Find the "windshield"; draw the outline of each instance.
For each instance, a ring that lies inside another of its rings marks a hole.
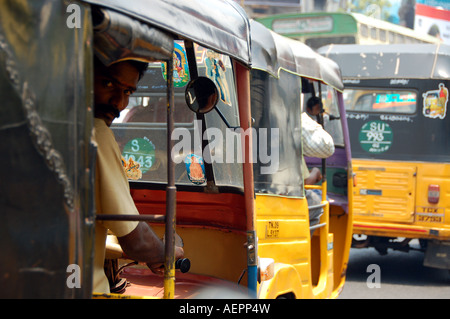
[[[361,87],[346,88],[343,95],[345,104],[352,148],[352,157],[357,158],[368,158],[392,160],[421,161],[443,162],[448,161],[449,145],[449,133],[448,116],[446,116],[446,104],[439,101],[439,90],[440,80],[409,80],[409,87],[385,87],[390,81],[377,80],[361,82]]]
[[[412,114],[416,112],[416,106],[417,94],[413,91],[402,90],[368,89],[363,88],[359,89],[345,89],[344,94],[344,101],[347,111],[363,112],[368,113],[381,113],[404,114]]]
[[[300,77],[291,73],[280,70],[278,79],[271,76],[266,72],[254,69],[251,73],[251,109],[254,122],[255,136],[253,143],[258,146],[257,159],[253,165],[256,192],[288,196],[303,196],[303,179],[300,165],[302,156],[301,135],[301,114],[300,103],[301,99],[300,92]]]
[[[324,128],[333,138],[335,146],[339,146],[344,147],[344,140],[341,121],[340,120],[340,115],[338,107],[338,103],[337,94],[336,90],[326,85],[322,85],[322,100],[324,109],[324,113],[323,117],[324,121]]]
[[[187,107],[185,99],[185,88],[190,79],[188,64],[183,42],[175,41],[173,78],[174,86],[174,117],[175,127],[172,137],[174,144],[171,156],[175,163],[175,184],[194,185],[206,185],[205,165],[212,164],[216,185],[233,186],[242,187],[242,161],[230,160],[231,156],[237,157],[240,149],[240,137],[233,129],[228,128],[215,109],[205,115],[205,124]],[[122,153],[123,163],[130,179],[145,182],[167,183],[167,141],[166,118],[167,109],[166,62],[152,62],[149,66],[144,76],[139,83],[137,91],[130,97],[129,105],[111,125]],[[217,107],[226,119],[230,126],[239,126],[238,108],[232,64],[229,57],[194,44],[198,76],[206,76],[213,80],[218,90],[219,96]]]

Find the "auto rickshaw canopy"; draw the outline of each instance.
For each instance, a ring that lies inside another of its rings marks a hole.
[[[250,27],[247,15],[235,2],[223,0],[215,1],[213,6],[207,1],[197,1],[194,6],[190,0],[172,0],[158,1],[144,0],[140,1],[104,0],[82,0],[87,3],[119,12],[125,15],[179,36],[180,39],[188,39],[201,45],[212,49],[218,52],[226,54],[245,64],[249,64],[251,60],[250,44]],[[186,19],[187,16],[196,18]]]
[[[389,45],[329,45],[321,48],[317,51],[323,55],[336,61],[341,68],[343,77],[348,78],[363,78],[367,79],[388,78],[406,78],[429,79],[448,79],[450,66],[450,46],[443,44],[393,44]]]
[[[294,40],[280,35],[267,28],[257,21],[251,20],[251,34],[252,56],[252,69],[260,69],[267,72],[278,78],[280,68],[288,72],[293,73],[299,76],[320,81],[340,91],[344,89],[339,66],[334,61],[325,58],[300,41]]]

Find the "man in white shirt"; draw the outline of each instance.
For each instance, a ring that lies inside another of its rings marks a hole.
[[[310,157],[326,158],[334,154],[335,148],[334,142],[332,136],[324,130],[322,126],[316,122],[304,111],[301,116],[302,124],[302,129],[303,155]],[[319,169],[315,167],[310,171],[307,166],[304,157],[302,160],[302,171],[304,180],[304,184],[315,184],[322,180],[322,175]],[[305,189],[305,194],[309,206],[312,206],[320,204],[322,200],[321,195],[313,190]],[[310,226],[319,223],[320,217],[323,213],[323,208],[316,208],[309,211]],[[313,231],[312,230],[311,235],[312,237]]]

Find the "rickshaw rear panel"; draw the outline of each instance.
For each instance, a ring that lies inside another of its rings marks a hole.
[[[383,255],[389,248],[407,251],[413,249],[426,250],[427,241],[446,247],[450,239],[450,152],[450,121],[448,100],[450,47],[444,44],[436,45],[408,45],[375,46],[353,45],[324,47],[319,50],[322,54],[336,61],[341,67],[345,86],[348,121],[351,134],[353,165],[356,176],[356,186],[354,190],[354,234],[370,236],[365,239],[355,238],[354,247],[375,246]],[[433,257],[427,254],[427,265],[432,266],[434,257],[437,264],[446,259],[447,253],[435,253]],[[420,239],[420,248],[408,245],[412,239]]]

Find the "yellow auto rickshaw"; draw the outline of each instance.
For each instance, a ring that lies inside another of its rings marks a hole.
[[[253,34],[246,13],[234,2],[224,0],[192,1],[153,0],[134,2],[116,0],[44,1],[25,1],[4,1],[0,6],[0,91],[4,100],[0,122],[1,153],[0,178],[1,242],[4,249],[1,260],[2,297],[9,298],[223,298],[325,298],[337,296],[344,283],[352,230],[351,218],[352,172],[340,73],[336,65],[297,42],[288,42],[264,28]],[[112,62],[124,59],[138,59],[150,63],[128,106],[111,125],[122,155],[124,168],[129,177],[130,193],[139,211],[139,216],[96,214],[95,187],[96,146],[93,142],[93,55]],[[307,94],[319,95],[340,120],[334,125],[343,135],[334,158],[319,163],[307,158],[309,164],[321,167],[326,180],[311,187],[322,191],[322,215],[320,223],[311,229],[298,158],[292,156],[302,156],[301,125],[302,89]],[[147,222],[165,242],[165,277],[156,276],[147,267],[125,257],[112,234],[107,240],[105,264],[112,288],[124,288],[102,295],[92,289],[95,223],[102,220],[137,220]],[[268,125],[255,116],[258,111],[269,113],[281,109],[284,115]],[[258,75],[271,87],[262,104],[254,104],[259,86]],[[186,259],[174,260],[174,245],[183,245]],[[257,59],[252,47],[274,61]],[[335,183],[333,193],[326,190],[337,175],[342,183]],[[299,62],[307,54],[309,68]]]
[[[450,47],[444,44],[406,44],[385,46],[353,45],[334,45],[321,48],[320,52],[338,63],[342,71],[345,87],[344,95],[352,146],[353,165],[357,183],[354,189],[354,248],[374,247],[380,254],[386,254],[390,249],[408,252],[413,249],[424,251],[424,266],[450,269],[450,203],[448,195],[450,187],[450,158],[448,102]]]

